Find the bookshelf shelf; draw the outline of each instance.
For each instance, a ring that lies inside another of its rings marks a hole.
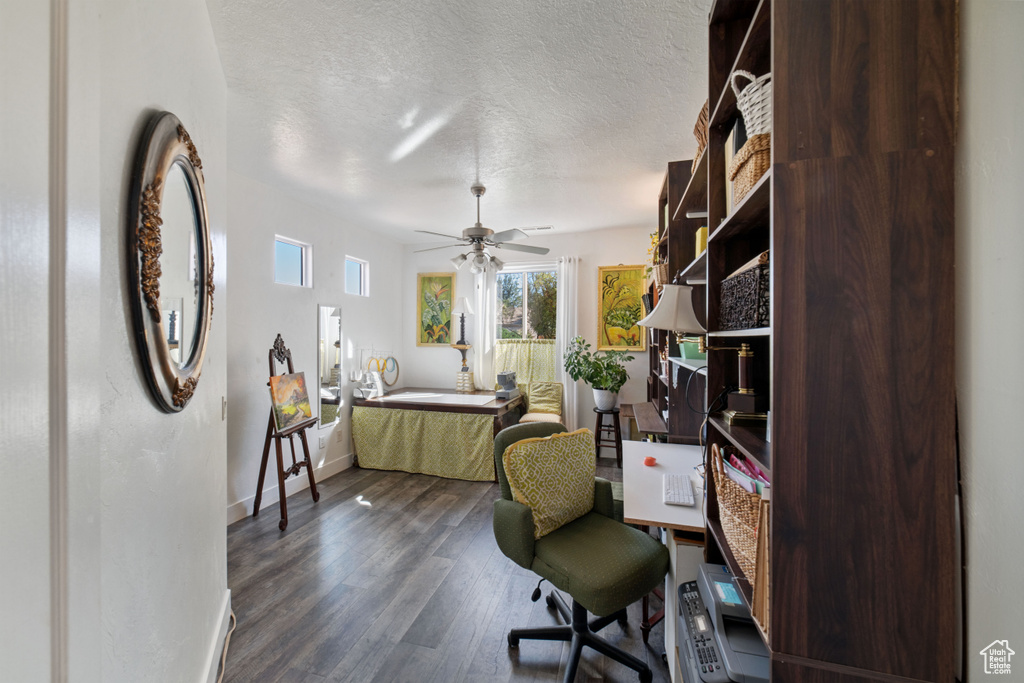
[[[771,327],[763,327],[761,328],[755,328],[740,330],[712,331],[707,333],[709,337],[726,338],[759,337],[771,336]]]
[[[754,230],[767,228],[770,218],[769,214],[771,195],[771,182],[772,172],[770,168],[743,199],[741,203],[734,208],[733,213],[724,219],[719,226],[709,237],[709,242],[728,239],[744,235]]]
[[[684,283],[691,285],[701,285],[706,284],[706,250],[693,260],[681,273],[681,278]]]
[[[687,217],[685,212],[694,211],[706,212],[707,204],[707,148],[702,152],[688,184],[679,201],[672,216],[673,220]]]
[[[710,424],[717,430],[734,446],[743,454],[755,461],[759,468],[761,468],[771,481],[771,444],[765,440],[767,428],[744,425],[730,425],[718,414],[712,414],[708,419]]]

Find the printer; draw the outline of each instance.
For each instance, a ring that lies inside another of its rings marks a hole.
[[[683,683],[767,683],[770,675],[769,653],[754,624],[749,611],[743,602],[733,576],[726,565],[700,564],[696,581],[685,582],[678,587],[679,607],[677,637]]]

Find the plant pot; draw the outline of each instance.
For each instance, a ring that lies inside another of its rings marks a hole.
[[[617,392],[613,392],[601,389],[593,389],[594,398],[596,406],[599,410],[610,410],[615,407],[617,400]]]

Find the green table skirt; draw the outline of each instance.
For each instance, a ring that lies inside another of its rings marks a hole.
[[[359,466],[370,469],[395,470],[473,481],[493,481],[495,477],[493,455],[494,415],[363,407],[355,406],[353,410],[352,425],[354,446]]]

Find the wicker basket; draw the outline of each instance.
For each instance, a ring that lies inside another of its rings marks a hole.
[[[746,195],[769,168],[771,163],[771,133],[762,133],[750,137],[734,158],[729,169],[729,180],[734,182],[734,204],[738,205]]]
[[[712,451],[713,478],[718,499],[719,517],[726,541],[747,579],[753,584],[755,581],[758,538],[757,531],[760,513],[760,495],[746,491],[726,475],[721,452],[717,444],[713,444]]]
[[[658,286],[665,285],[668,281],[668,263],[661,263],[652,265],[652,270],[655,283]]]
[[[771,72],[756,78],[749,71],[737,70],[731,76],[731,86],[737,98],[737,106],[742,115],[747,135],[751,137],[762,134],[771,132],[772,122],[772,93]],[[737,88],[737,77],[744,77],[752,82],[741,91]]]
[[[707,145],[708,139],[709,105],[709,101],[706,100],[701,110],[693,132],[698,144],[691,168],[691,175],[695,172],[699,161]]]

